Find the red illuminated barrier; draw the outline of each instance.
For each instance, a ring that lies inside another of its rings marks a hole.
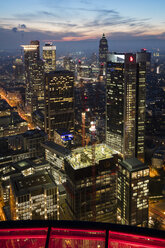
[[[117,232],[113,232],[109,231],[109,248],[114,247],[130,248],[135,247],[143,247],[152,248],[165,247],[165,240],[163,239],[147,236],[145,236],[134,234],[123,233]]]
[[[160,248],[165,247],[165,232],[161,231],[143,228],[139,228],[131,226],[124,226],[106,223],[84,222],[60,221],[17,221],[13,222],[0,222],[0,248],[89,248],[133,248],[137,247],[142,248]]]

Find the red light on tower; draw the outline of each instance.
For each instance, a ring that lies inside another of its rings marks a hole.
[[[129,61],[132,62],[134,61],[132,60],[134,60],[132,56],[130,56]]]

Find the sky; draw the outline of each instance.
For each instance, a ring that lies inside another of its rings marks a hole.
[[[88,46],[90,48],[97,46],[102,34],[105,33],[112,49],[126,49],[141,46],[147,46],[151,49],[160,47],[163,50],[165,38],[165,0],[91,0],[8,0],[3,0],[0,5],[0,49],[11,49],[18,48],[22,44],[28,44],[31,40],[38,39],[43,43],[47,40],[51,40],[61,48],[65,49],[71,47],[77,49]]]

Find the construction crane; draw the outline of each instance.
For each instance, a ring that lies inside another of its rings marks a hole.
[[[81,94],[82,110],[81,116],[82,122],[82,147],[86,146],[85,145],[85,126],[86,112],[85,114],[86,106],[86,101],[85,103],[86,98],[85,100],[84,87],[83,80],[80,80],[81,90]]]
[[[94,121],[91,121],[91,126],[89,130],[91,131],[91,141],[92,145],[91,149],[92,155],[92,207],[93,217],[93,221],[96,221],[96,176],[95,159],[95,139],[96,129],[96,125]]]
[[[90,127],[89,129],[91,133],[91,146],[92,164],[92,205],[93,221],[96,221],[96,176],[95,159],[95,143],[96,129],[96,125],[95,121],[91,121],[90,123]],[[86,139],[86,134],[85,130],[86,124],[86,112],[89,112],[90,116],[90,119],[92,119],[89,108],[86,108],[86,102],[87,96],[85,95],[84,88],[83,80],[80,81],[81,85],[82,93],[81,92],[82,106],[82,115],[81,113],[82,121],[82,147],[85,147],[85,142],[86,140],[86,145],[89,141],[90,140]]]

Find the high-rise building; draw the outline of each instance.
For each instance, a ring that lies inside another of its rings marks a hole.
[[[32,113],[38,109],[44,109],[44,74],[43,62],[40,58],[39,49],[39,41],[31,41],[30,45],[21,45],[24,49],[24,54],[25,74],[26,89],[25,98],[26,104],[28,107],[31,113]]]
[[[39,219],[59,219],[58,191],[57,187],[53,179],[50,174],[46,171],[41,171],[29,176],[24,176],[20,174],[15,175],[11,178],[10,191],[10,202],[11,216],[12,220],[25,220],[30,219],[28,220]]]
[[[18,58],[14,61],[13,66],[14,78],[16,83],[23,83],[24,81],[24,64],[22,60],[23,59],[18,59]]]
[[[72,57],[64,57],[63,62],[64,69],[67,70],[74,72],[75,72],[75,62]]]
[[[118,156],[111,148],[104,144],[100,144],[95,146],[95,165],[92,164],[92,156],[93,148],[89,146],[85,148],[80,148],[74,149],[70,155],[66,157],[65,169],[67,177],[66,188],[66,201],[68,209],[68,213],[71,219],[76,220],[84,220],[89,221],[94,220],[100,222],[108,222],[112,223],[116,222],[116,165],[118,162]],[[94,186],[94,181],[96,182]]]
[[[130,158],[132,159],[127,159],[119,163],[118,177],[117,188],[117,219],[118,223],[130,225],[143,226],[147,226],[148,220],[148,210],[149,188],[149,167],[144,164],[136,158]]]
[[[99,81],[101,82],[105,82],[106,70],[106,66],[108,51],[108,43],[106,38],[104,34],[103,35],[101,39],[100,38],[99,51]]]
[[[137,68],[138,72],[138,76],[137,95],[137,119],[136,123],[137,131],[137,137],[136,142],[137,142],[136,146],[138,158],[139,159],[143,161],[144,159],[144,147],[145,127],[145,123],[146,117],[145,119],[146,107],[146,86],[148,82],[148,77],[150,73],[151,58],[151,54],[147,52],[146,53],[146,49],[142,49],[141,52],[137,52],[136,55]]]
[[[73,132],[74,128],[74,95],[73,91],[74,85],[74,75],[72,72],[66,71],[56,71],[48,73],[45,76],[45,131],[48,135],[48,139],[50,140],[54,140],[54,131],[59,130],[68,130],[69,132]]]
[[[53,46],[52,42],[49,42],[45,43],[45,46],[43,46],[43,52],[44,68],[45,72],[47,73],[51,71],[55,71],[56,69],[56,46]]]
[[[108,58],[107,67],[107,73],[106,77],[107,83],[107,93],[106,116],[106,142],[114,149],[121,153],[124,158],[136,157],[144,162],[144,145],[145,123],[145,101],[146,73],[148,70],[150,63],[150,54],[145,51],[140,52],[142,53],[132,54],[109,54]]]
[[[101,39],[100,38],[99,51],[99,62],[102,63],[106,63],[107,61],[108,48],[108,44],[107,40],[105,36],[105,35],[104,33]]]

